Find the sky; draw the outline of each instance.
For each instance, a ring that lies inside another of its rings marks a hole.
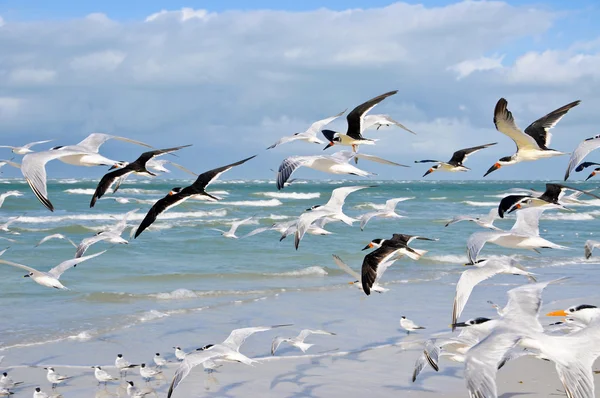
[[[399,90],[370,112],[388,114],[417,133],[416,137],[394,127],[366,131],[366,137],[380,139],[375,146],[361,146],[360,151],[412,166],[406,169],[361,161],[360,167],[378,174],[378,179],[419,180],[429,166],[412,162],[419,159],[449,160],[455,150],[498,141],[497,145],[471,156],[465,164],[473,170],[467,173],[432,173],[426,179],[479,179],[498,158],[514,154],[514,142],[494,129],[493,110],[496,102],[503,96],[521,128],[556,108],[578,99],[583,101],[556,126],[550,148],[570,153],[582,139],[598,134],[595,117],[600,105],[600,48],[600,5],[595,0],[559,1],[366,1],[185,1],[146,0],[87,2],[27,0],[2,0],[0,4],[0,145],[20,145],[34,140],[53,139],[52,146],[74,144],[95,131],[141,140],[158,148],[194,144],[180,152],[177,161],[198,173],[258,153],[258,158],[230,174],[229,178],[270,178],[286,156],[323,154],[322,146],[300,142],[287,144],[266,152],[265,148],[282,136],[305,130],[311,123],[357,105],[386,91]],[[501,168],[485,179],[561,179],[569,156]],[[73,167],[54,162],[47,165],[49,177],[101,176],[105,169]],[[120,142],[108,142],[100,152],[114,160],[134,160],[144,149]],[[296,178],[337,178],[309,170],[298,170]],[[344,132],[347,122],[341,117],[327,128]],[[4,177],[19,176],[19,171],[4,169]],[[8,150],[0,149],[0,159],[13,156]]]

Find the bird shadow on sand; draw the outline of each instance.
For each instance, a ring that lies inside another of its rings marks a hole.
[[[313,371],[318,368],[324,368],[328,366],[322,364],[320,359],[313,359],[307,364],[298,364],[292,371],[280,374],[273,378],[270,385],[271,390],[278,386],[279,384],[290,383],[296,385],[303,390],[291,396],[311,396],[314,389],[325,384],[310,384],[309,379],[322,377],[315,374],[309,374],[308,371]]]
[[[231,392],[236,389],[244,386],[248,381],[241,381],[226,385],[214,391],[204,391],[208,395],[215,396],[221,398],[234,398],[240,396],[237,394]]]
[[[526,396],[533,394],[532,392],[512,392],[510,393],[505,393],[499,396],[499,398],[513,398],[517,397]],[[557,392],[556,395],[559,395]],[[559,394],[562,395],[566,395],[564,394]]]

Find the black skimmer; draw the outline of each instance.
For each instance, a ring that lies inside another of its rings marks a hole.
[[[431,160],[429,159],[425,160],[415,161],[415,163],[438,163],[432,167],[422,176],[424,177],[431,173],[436,171],[457,172],[461,171],[464,172],[471,170],[469,168],[464,166],[463,163],[467,160],[468,156],[478,151],[483,149],[498,144],[496,143],[492,143],[483,145],[467,148],[456,151],[448,162],[441,161],[437,160]]]
[[[345,110],[336,115],[314,122],[306,131],[302,132],[295,133],[294,135],[283,137],[273,144],[266,149],[271,149],[283,144],[290,142],[299,140],[317,144],[324,144],[324,142],[317,138],[317,134],[321,131],[321,129],[345,113]]]
[[[134,162],[130,163],[122,162],[123,167],[114,166],[110,169],[117,168],[117,170],[112,171],[104,175],[100,181],[94,193],[90,203],[90,208],[94,207],[97,200],[102,197],[111,186],[117,182],[115,187],[113,193],[117,191],[123,181],[132,173],[153,177],[157,175],[146,168],[147,162],[155,157],[176,151],[192,145],[184,145],[184,146],[155,150],[142,153]]]
[[[180,204],[194,196],[206,196],[214,200],[219,200],[218,198],[206,192],[205,189],[210,183],[217,179],[220,175],[234,167],[242,164],[256,156],[255,155],[240,161],[224,166],[208,171],[199,175],[195,182],[191,185],[186,187],[175,187],[163,198],[157,201],[148,212],[135,233],[135,239],[159,217],[157,216],[169,209]]]
[[[497,130],[511,138],[515,143],[517,147],[517,152],[511,156],[504,157],[498,160],[484,175],[484,177],[503,166],[510,165],[525,161],[533,161],[541,159],[564,155],[565,153],[548,148],[551,140],[551,134],[549,130],[555,126],[567,113],[570,109],[578,105],[580,101],[575,101],[557,109],[530,124],[523,132],[517,126],[511,113],[507,108],[507,101],[502,97],[497,103],[494,112],[494,123]]]

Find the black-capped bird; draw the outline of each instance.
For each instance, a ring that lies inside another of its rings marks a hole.
[[[205,189],[210,183],[217,179],[220,175],[234,167],[242,164],[256,156],[255,155],[240,161],[202,173],[191,186],[183,187],[175,187],[163,198],[157,201],[148,212],[135,233],[135,239],[155,221],[158,215],[173,207],[178,205],[195,196],[206,196],[214,200],[220,199],[206,192]]]
[[[448,162],[445,162],[437,160],[425,160],[415,161],[415,163],[438,163],[430,168],[423,176],[424,177],[431,173],[435,171],[458,172],[465,172],[471,170],[462,164],[467,160],[468,156],[480,150],[498,144],[496,143],[491,143],[478,146],[463,149],[456,151]]]

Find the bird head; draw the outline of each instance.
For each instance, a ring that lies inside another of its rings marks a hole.
[[[551,312],[546,314],[546,316],[565,316],[576,315],[580,314],[580,311],[589,310],[594,309],[592,310],[597,310],[597,307],[593,305],[584,304],[576,306],[572,306],[565,310],[560,310]]]
[[[459,322],[452,325],[454,327],[468,327],[470,326],[482,324],[491,320],[489,318],[481,317],[477,317],[479,318],[470,319],[465,322]]]
[[[500,158],[493,166],[489,168],[487,172],[484,175],[484,177],[506,165],[508,165],[516,163],[516,162],[512,156],[508,156],[506,157]]]
[[[424,177],[433,172],[437,170],[440,166],[441,165],[437,164],[431,167],[431,168],[427,170],[423,176]]]
[[[322,150],[325,150],[332,146],[334,146],[336,142],[341,142],[341,138],[338,132],[336,132],[332,130],[322,130],[322,133],[329,141],[328,145]]]
[[[383,239],[378,238],[373,240],[370,243],[362,249],[363,250],[365,250],[373,248],[377,249],[381,247],[381,246],[385,240]]]
[[[118,354],[117,356],[118,358],[122,358],[124,356],[122,354]]]
[[[175,195],[181,192],[182,191],[182,187],[174,187],[176,188],[172,188],[172,189],[169,193],[168,195],[170,196]]]
[[[121,168],[126,167],[129,163],[125,161],[117,161],[108,169],[111,170],[117,169]]]

